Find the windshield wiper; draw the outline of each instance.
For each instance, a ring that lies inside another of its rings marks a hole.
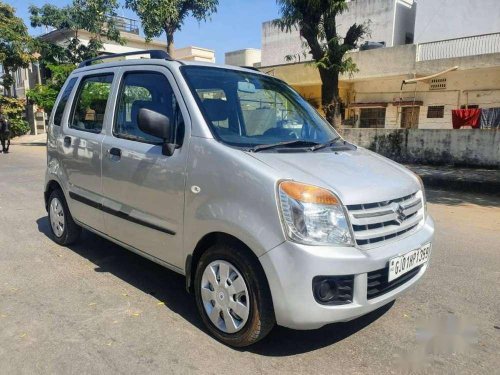
[[[255,147],[249,149],[250,152],[258,152],[264,150],[285,147],[310,147],[310,146],[314,147],[321,146],[317,142],[301,140],[293,140],[291,141],[287,141],[270,144],[265,144],[254,146]]]
[[[339,136],[336,137],[324,143],[315,145],[310,148],[311,151],[315,151],[326,148],[332,146],[342,138]]]

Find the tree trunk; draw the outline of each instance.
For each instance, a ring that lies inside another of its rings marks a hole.
[[[338,85],[339,82],[338,77],[338,73],[329,71],[323,68],[319,68],[322,85],[321,89],[322,99],[322,108],[324,112],[326,120],[338,130],[340,130],[341,126],[341,113],[339,92]]]
[[[166,30],[167,40],[167,51],[169,55],[173,58],[175,58],[174,53],[174,36],[173,32]]]

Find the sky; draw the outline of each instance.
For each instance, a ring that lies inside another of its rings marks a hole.
[[[279,10],[275,0],[219,0],[218,12],[212,16],[210,21],[199,23],[191,17],[186,19],[181,30],[174,35],[175,48],[180,48],[191,45],[216,50],[216,63],[224,63],[224,52],[247,48],[261,48],[261,28],[262,22],[279,17]],[[59,7],[69,4],[72,0],[7,0],[5,1],[16,9],[16,15],[24,20],[33,36],[41,35],[44,30],[30,28],[28,7],[32,5],[41,6],[48,2]],[[133,11],[123,8],[118,11],[119,15],[139,20]],[[164,33],[159,39],[166,42]]]

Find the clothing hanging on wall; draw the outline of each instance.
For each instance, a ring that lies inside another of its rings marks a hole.
[[[452,111],[452,123],[454,129],[459,129],[464,126],[470,126],[473,128],[479,128],[480,124],[481,109],[457,109]]]
[[[481,109],[480,127],[483,129],[496,129],[500,128],[500,107],[498,108],[485,108]]]

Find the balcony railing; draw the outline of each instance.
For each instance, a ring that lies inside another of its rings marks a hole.
[[[500,53],[500,33],[494,33],[490,34],[487,34],[439,41],[426,43],[418,44],[417,49],[417,61],[423,61],[470,56],[495,53]]]
[[[128,18],[119,16],[115,16],[114,19],[117,28],[121,31],[122,31],[139,35],[139,26],[137,21],[133,19]]]

